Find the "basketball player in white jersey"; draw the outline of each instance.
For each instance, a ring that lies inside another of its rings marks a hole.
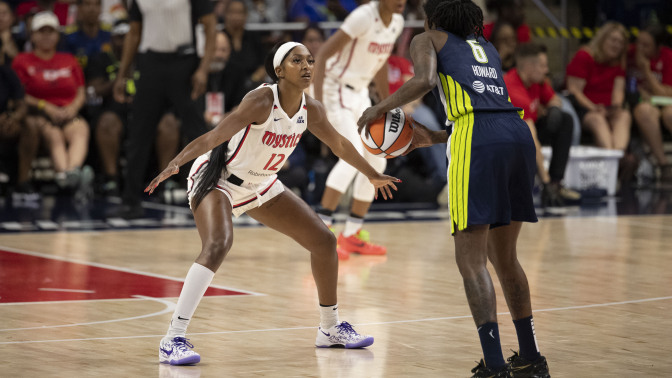
[[[185,338],[187,326],[208,286],[231,246],[233,238],[232,217],[246,213],[261,223],[291,237],[310,251],[313,274],[317,286],[321,317],[315,345],[319,347],[341,346],[347,348],[360,348],[373,344],[373,337],[359,334],[346,322],[339,322],[337,307],[337,288],[338,262],[335,237],[310,207],[278,181],[276,173],[296,146],[306,128],[332,149],[334,153],[360,170],[386,199],[392,197],[391,192],[397,179],[379,173],[364,160],[350,142],[339,134],[328,121],[322,104],[303,93],[312,80],[313,57],[303,44],[288,42],[273,49],[266,58],[266,71],[278,84],[263,85],[247,94],[239,106],[213,130],[196,139],[184,148],[160,175],[153,180],[145,191],[150,193],[163,181],[178,172],[181,165],[196,158],[189,175],[189,201],[202,242],[202,251],[188,272],[166,336],[160,341],[159,362],[175,365],[193,364],[200,361],[200,355],[192,350],[193,346]]]
[[[394,43],[403,30],[404,22],[402,14],[407,0],[381,0],[371,2],[358,7],[347,17],[339,29],[323,45],[316,57],[314,91],[316,99],[324,103],[330,123],[346,138],[351,141],[361,155],[379,172],[383,172],[386,166],[386,159],[375,156],[366,151],[357,132],[357,121],[365,109],[371,105],[368,88],[372,80],[381,100],[389,96],[387,61],[393,49]],[[361,229],[365,217],[374,198],[375,191],[368,179],[347,162],[340,159],[328,176],[325,189],[318,212],[325,223],[331,228],[333,220],[332,214],[336,209],[342,195],[353,181],[353,200],[345,228],[338,238],[339,257],[351,253],[381,255],[386,253],[386,248],[369,242],[367,232]]]

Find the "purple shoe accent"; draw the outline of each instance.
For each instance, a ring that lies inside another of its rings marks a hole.
[[[170,365],[180,365],[195,364],[200,362],[200,356],[198,355],[194,355],[178,360],[170,360]]]
[[[356,343],[347,343],[345,346],[346,349],[362,348],[367,347],[373,344],[374,340],[374,338],[372,337],[368,337]]]

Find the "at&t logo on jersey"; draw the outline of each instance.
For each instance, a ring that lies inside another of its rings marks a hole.
[[[490,92],[500,95],[504,95],[504,88],[499,86],[493,85],[485,84],[482,82],[477,80],[472,83],[472,87],[476,92],[480,93],[484,93],[486,89]]]
[[[297,124],[301,124],[306,122],[305,121],[303,117],[304,116],[299,116],[299,118],[297,120]]]

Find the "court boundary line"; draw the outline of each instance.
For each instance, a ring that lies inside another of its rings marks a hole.
[[[672,295],[663,297],[655,297],[624,301],[561,307],[534,310],[533,313],[542,312],[551,312],[571,310],[604,307],[627,304],[633,304],[651,302],[672,299]],[[0,345],[40,343],[61,342],[108,340],[130,339],[164,337],[164,333],[157,335],[144,335],[124,336],[104,337],[69,339],[43,340],[32,340],[20,341],[0,342]],[[269,332],[316,329],[316,326],[304,327],[293,327],[243,330],[219,331],[189,333],[190,336],[199,335],[234,334],[239,333]],[[465,319],[471,318],[471,315],[430,318],[403,320],[381,322],[361,323],[353,324],[359,326],[396,324],[446,320]],[[508,315],[510,312],[501,312],[496,315]]]
[[[107,264],[86,261],[59,256],[56,256],[43,253],[8,247],[0,245],[0,250],[44,258],[63,261],[73,263],[91,266],[106,269],[141,275],[185,283],[184,280],[175,277],[154,273],[145,272],[129,268],[119,267]],[[266,294],[224,286],[211,284],[209,287],[225,290],[234,291],[254,296],[266,296]]]

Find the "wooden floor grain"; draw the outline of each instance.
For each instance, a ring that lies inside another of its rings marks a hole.
[[[357,329],[375,336],[375,345],[365,350],[316,349],[313,345],[318,322],[317,299],[307,252],[287,237],[262,227],[236,228],[233,248],[212,284],[264,294],[243,296],[204,297],[190,325],[188,336],[202,356],[201,364],[184,368],[158,364],[158,343],[167,328],[175,298],[0,304],[0,349],[2,377],[82,376],[158,377],[465,377],[482,355],[455,263],[453,242],[447,222],[367,223],[373,239],[388,246],[388,256],[354,256],[341,264],[339,275],[339,311],[342,319],[358,325]],[[664,216],[547,219],[524,227],[519,241],[519,256],[530,282],[539,346],[548,359],[553,377],[664,377],[672,373],[672,217]],[[182,279],[199,251],[200,243],[195,228],[188,230],[14,234],[0,235],[0,247],[41,253],[63,259],[96,263]],[[502,349],[517,349],[515,331],[496,281]]]

